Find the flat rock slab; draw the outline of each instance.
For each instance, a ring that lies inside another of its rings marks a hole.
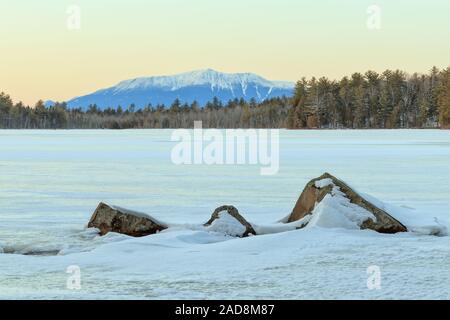
[[[99,228],[101,236],[111,232],[115,232],[135,237],[141,237],[157,233],[167,228],[167,226],[148,215],[114,206],[110,206],[104,203],[100,203],[91,218],[88,224],[88,228]]]
[[[369,201],[364,198],[342,181],[328,173],[310,181],[305,187],[289,217],[287,222],[292,222],[297,221],[311,214],[318,203],[320,203],[325,197],[327,195],[332,193],[334,187],[338,187],[345,197],[349,199],[351,203],[355,204],[363,208],[374,215],[377,221],[370,219],[363,222],[360,229],[370,229],[382,233],[389,233],[406,232],[407,228],[401,223],[385,211],[379,208]],[[323,183],[324,181],[330,183]]]

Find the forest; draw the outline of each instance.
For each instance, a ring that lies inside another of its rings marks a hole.
[[[87,110],[77,109],[69,109],[65,103],[59,103],[46,107],[43,101],[39,101],[33,106],[27,106],[20,102],[14,103],[7,93],[0,93],[0,129],[99,129],[162,128],[193,128],[194,121],[201,120],[204,128],[277,128],[300,129],[384,129],[407,128],[450,128],[450,67],[443,70],[433,67],[428,74],[415,73],[411,75],[399,70],[387,70],[381,73],[370,71],[363,73],[356,73],[338,80],[331,80],[325,77],[307,79],[303,78],[297,83],[292,97],[280,97],[258,103],[254,100],[235,99],[224,103],[215,98],[204,106],[200,106],[196,102],[189,104],[176,100],[169,106],[159,105],[139,109],[132,105],[127,107],[115,106],[102,110],[92,104]]]

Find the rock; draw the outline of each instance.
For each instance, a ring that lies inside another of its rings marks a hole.
[[[299,198],[287,222],[292,222],[297,221],[311,214],[318,204],[329,194],[333,195],[334,189],[332,188],[338,187],[343,196],[348,199],[352,203],[366,210],[376,218],[376,221],[369,219],[365,220],[360,226],[361,229],[370,229],[382,233],[389,233],[406,232],[407,228],[401,223],[394,218],[385,211],[381,209],[360,195],[346,184],[329,173],[326,173],[320,177],[312,180],[307,184]]]
[[[145,214],[113,206],[110,206],[104,203],[100,203],[90,219],[88,226],[90,228],[99,228],[101,236],[111,232],[115,232],[135,237],[140,237],[154,234],[167,228],[167,226],[153,218]]]
[[[244,219],[239,213],[237,209],[233,206],[224,205],[216,209],[213,213],[210,220],[204,225],[211,231],[222,232],[226,234],[231,236],[242,237],[246,237],[250,235],[256,235],[255,231],[251,224]]]

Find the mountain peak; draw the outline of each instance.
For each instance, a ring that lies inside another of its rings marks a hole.
[[[196,101],[202,105],[216,97],[225,102],[233,98],[255,99],[260,102],[268,98],[285,95],[290,96],[294,87],[294,82],[271,81],[252,73],[226,73],[207,68],[166,76],[140,77],[123,81],[110,88],[100,90],[89,95],[73,99],[68,102],[68,106],[85,108],[90,104],[96,103],[100,108],[123,106],[127,106],[133,103],[140,108],[144,107],[150,103],[154,105],[159,104],[169,105],[176,99],[189,103]]]

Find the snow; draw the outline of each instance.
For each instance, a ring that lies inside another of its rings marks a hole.
[[[435,216],[430,212],[426,211],[433,211],[430,209],[424,211],[406,206],[396,206],[392,204],[385,203],[370,195],[365,193],[360,193],[363,197],[381,209],[387,212],[407,227],[409,231],[425,235],[445,236],[449,236],[448,229],[450,226],[450,220],[446,217],[450,217],[450,216],[440,217]]]
[[[393,205],[389,204],[384,204],[384,208],[387,212],[391,213],[393,217],[400,221],[412,232],[426,235],[445,236],[449,236],[448,230],[449,225],[450,227],[450,220],[448,219],[434,216],[431,212],[415,210],[414,208],[397,207]]]
[[[3,282],[0,298],[63,298],[154,299],[192,298],[203,299],[301,299],[322,298],[335,299],[450,298],[450,273],[443,264],[450,259],[448,248],[450,237],[419,237],[412,234],[382,235],[369,231],[337,230],[313,228],[247,238],[232,238],[210,232],[177,229],[164,231],[157,235],[108,243],[87,252],[51,257],[31,257],[16,255],[0,255]],[[82,291],[65,290],[66,268],[71,265],[78,265],[82,273]],[[366,268],[372,265],[380,266],[382,273],[382,290],[368,290],[366,286]]]
[[[0,253],[0,298],[13,299],[175,299],[450,299],[450,238],[447,231],[450,226],[450,132],[433,130],[280,131],[280,170],[277,176],[260,176],[258,166],[175,166],[170,162],[171,130],[79,131],[0,131],[0,246],[6,253]],[[348,184],[364,197],[406,225],[411,232],[388,235],[355,228],[366,213],[350,206],[336,191],[303,220],[287,224],[274,222],[290,213],[306,182],[328,171]],[[100,201],[143,212],[167,222],[170,228],[149,237],[134,238],[114,233],[99,238],[96,229],[84,229],[91,215]],[[223,203],[235,205],[259,235],[246,238],[237,238],[203,227],[202,223]],[[72,265],[80,266],[82,290],[66,289],[67,268]],[[378,265],[381,271],[381,290],[367,289],[367,267]],[[38,255],[53,250],[60,250],[56,255]],[[307,228],[298,228],[309,221]]]
[[[315,187],[321,189],[326,187],[332,184],[333,184],[333,182],[331,178],[326,178],[315,182]]]
[[[307,228],[316,227],[354,229],[359,229],[362,224],[369,219],[376,221],[376,217],[369,211],[351,202],[340,189],[339,187],[334,184],[331,178],[325,178],[315,182],[315,187],[321,189],[331,185],[332,187],[331,192],[324,197],[320,203],[317,203],[309,218]],[[381,202],[375,198],[371,198],[377,203],[380,204]]]
[[[275,233],[279,233],[296,230],[304,227],[310,220],[312,216],[307,214],[304,218],[294,222],[289,223],[283,222],[287,221],[289,216],[284,219],[284,221],[280,221],[276,223],[271,224],[267,224],[261,225],[252,223],[253,228],[258,235],[271,234]]]
[[[208,231],[216,232],[235,237],[242,237],[246,231],[246,227],[243,225],[235,218],[226,212],[220,212],[218,218],[213,221],[211,225],[207,227]]]
[[[328,193],[321,202],[317,204],[312,213],[312,217],[307,226],[307,228],[316,226],[329,228],[359,229],[363,222],[369,219],[376,221],[376,219],[370,212],[359,206],[354,204],[339,191],[336,191],[334,195]]]

